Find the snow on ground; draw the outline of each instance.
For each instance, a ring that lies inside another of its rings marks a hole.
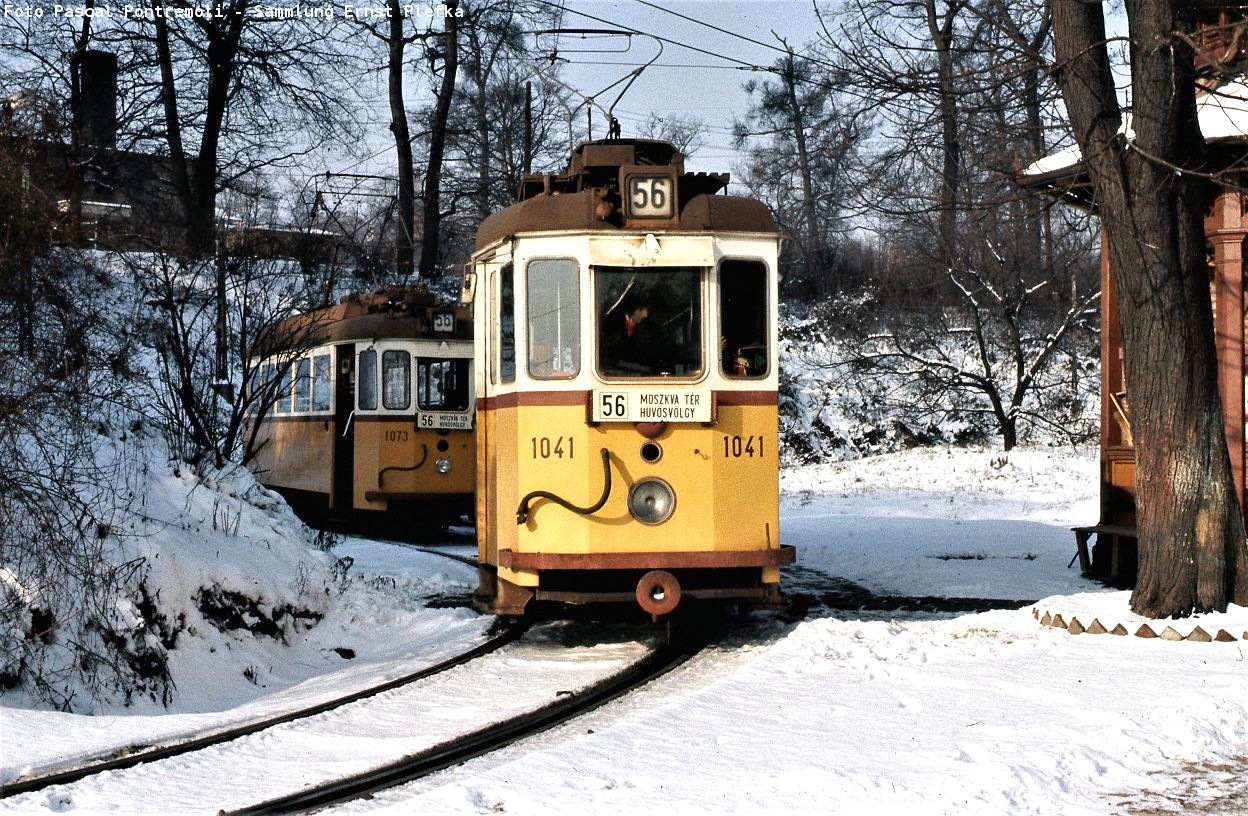
[[[847,579],[882,594],[1040,600],[975,614],[842,611],[818,608],[800,622],[760,613],[711,652],[631,697],[558,730],[341,810],[374,813],[628,814],[659,809],[672,813],[1142,814],[1147,813],[1248,813],[1248,662],[1244,643],[1194,643],[1069,633],[1039,624],[1031,609],[1091,609],[1128,618],[1126,593],[1102,589],[1066,566],[1075,552],[1070,526],[1096,519],[1096,452],[1049,449],[1011,452],[936,448],[788,471],[783,475],[782,538],[800,553],[791,584],[816,585],[823,578]],[[178,695],[167,714],[113,708],[93,717],[36,711],[0,697],[0,777],[106,745],[253,715],[361,682],[358,672],[384,676],[430,662],[477,636],[489,622],[462,609],[423,608],[424,596],[467,592],[473,575],[417,551],[347,539],[331,555],[352,555],[352,581],[305,643],[284,650],[239,640],[207,653],[204,638],[187,638],[179,659]],[[215,812],[211,802],[154,800],[151,812]],[[1248,609],[1235,607],[1215,622],[1248,633]],[[75,810],[73,798],[48,794],[39,810]],[[236,682],[242,665],[259,668],[260,684]],[[325,656],[335,647],[351,647],[357,656],[331,664]],[[275,561],[267,580],[292,580]],[[91,808],[126,812],[97,799]],[[0,800],[0,812],[17,812],[8,801]]]

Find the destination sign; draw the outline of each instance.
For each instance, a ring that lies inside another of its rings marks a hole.
[[[471,418],[469,414],[465,413],[435,412],[419,412],[417,416],[417,427],[424,429],[457,430],[471,430]]]
[[[592,416],[594,422],[699,422],[706,423],[712,421],[712,399],[709,391],[699,391],[667,389],[638,389],[625,391],[594,390]]]

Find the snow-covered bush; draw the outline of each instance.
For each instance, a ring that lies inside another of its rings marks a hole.
[[[92,711],[99,703],[167,705],[177,690],[170,654],[185,637],[286,639],[318,622],[342,577],[331,556],[312,545],[312,536],[271,493],[239,467],[188,466],[169,450],[150,396],[162,387],[145,331],[161,314],[121,272],[125,266],[99,254],[54,251],[37,260],[29,348],[20,348],[11,334],[0,338],[0,471],[0,693],[67,710]],[[212,548],[211,569],[205,568],[205,548]],[[13,308],[13,301],[0,301],[0,309]]]
[[[1001,426],[989,392],[993,387],[1006,394],[1012,388],[1009,349],[994,351],[1002,368],[983,375],[974,359],[959,359],[967,354],[966,338],[955,332],[916,332],[905,352],[889,355],[894,338],[883,336],[877,302],[868,291],[813,305],[789,302],[782,305],[780,406],[783,450],[787,464],[851,458],[925,444],[1000,441]],[[1098,421],[1099,368],[1094,336],[1073,336],[1048,356],[1011,410],[1018,441],[1045,444],[1075,443],[1094,437]],[[972,383],[971,376],[999,377],[1001,382]],[[1076,378],[1072,378],[1071,349],[1077,349]],[[963,379],[959,365],[969,374]]]

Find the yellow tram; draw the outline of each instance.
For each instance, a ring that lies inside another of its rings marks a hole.
[[[439,304],[431,293],[400,287],[364,296],[346,296],[340,304],[300,315],[265,328],[257,341],[250,385],[257,410],[248,463],[260,482],[282,493],[310,521],[328,517],[356,522],[384,519],[411,532],[441,526],[471,511],[475,464],[472,322],[467,309]]]
[[[766,207],[756,200],[722,195],[728,176],[685,173],[683,156],[667,141],[611,139],[581,144],[564,173],[526,176],[519,202],[484,220],[463,288],[476,324],[478,605],[498,615],[522,614],[531,601],[579,603],[634,600],[654,616],[671,612],[682,598],[738,600],[757,607],[779,604],[779,567],[794,560],[794,550],[778,542],[777,261],[782,237]]]

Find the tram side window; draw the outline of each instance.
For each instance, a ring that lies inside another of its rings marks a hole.
[[[531,261],[526,268],[528,368],[530,376],[542,379],[563,379],[575,377],[580,371],[579,346],[579,266],[574,259],[543,259]]]
[[[311,401],[311,361],[307,358],[302,358],[297,361],[294,385],[294,412],[306,412],[310,409]]]
[[[359,352],[357,377],[358,381],[358,409],[363,410],[375,410],[377,406],[377,362],[375,350],[370,349]]]
[[[703,269],[696,267],[655,267],[640,268],[599,266],[594,268],[597,317],[598,371],[606,377],[695,376],[702,371],[702,291]]]
[[[514,382],[516,374],[515,307],[513,267],[509,264],[500,271],[499,308],[498,322],[499,330],[499,380],[504,383]]]
[[[268,390],[273,378],[273,363],[265,362],[252,367],[248,387],[248,413],[260,413],[266,410],[266,401],[269,395]]]
[[[389,410],[404,410],[410,406],[411,382],[411,359],[408,351],[394,350],[385,350],[382,355],[382,406]]]
[[[469,406],[469,391],[471,384],[468,374],[469,364],[468,359],[440,359],[418,358],[417,365],[417,404],[419,409],[429,411],[465,411]]]
[[[720,312],[721,366],[725,376],[739,378],[763,378],[770,372],[769,351],[767,346],[768,282],[766,265],[758,261],[733,260],[722,262],[720,269]]]
[[[330,407],[331,363],[330,354],[321,354],[313,357],[312,363],[313,373],[312,403],[311,410],[320,412],[328,411]]]
[[[292,407],[292,367],[289,363],[281,367],[280,378],[278,388],[276,407],[278,412],[290,412]]]

